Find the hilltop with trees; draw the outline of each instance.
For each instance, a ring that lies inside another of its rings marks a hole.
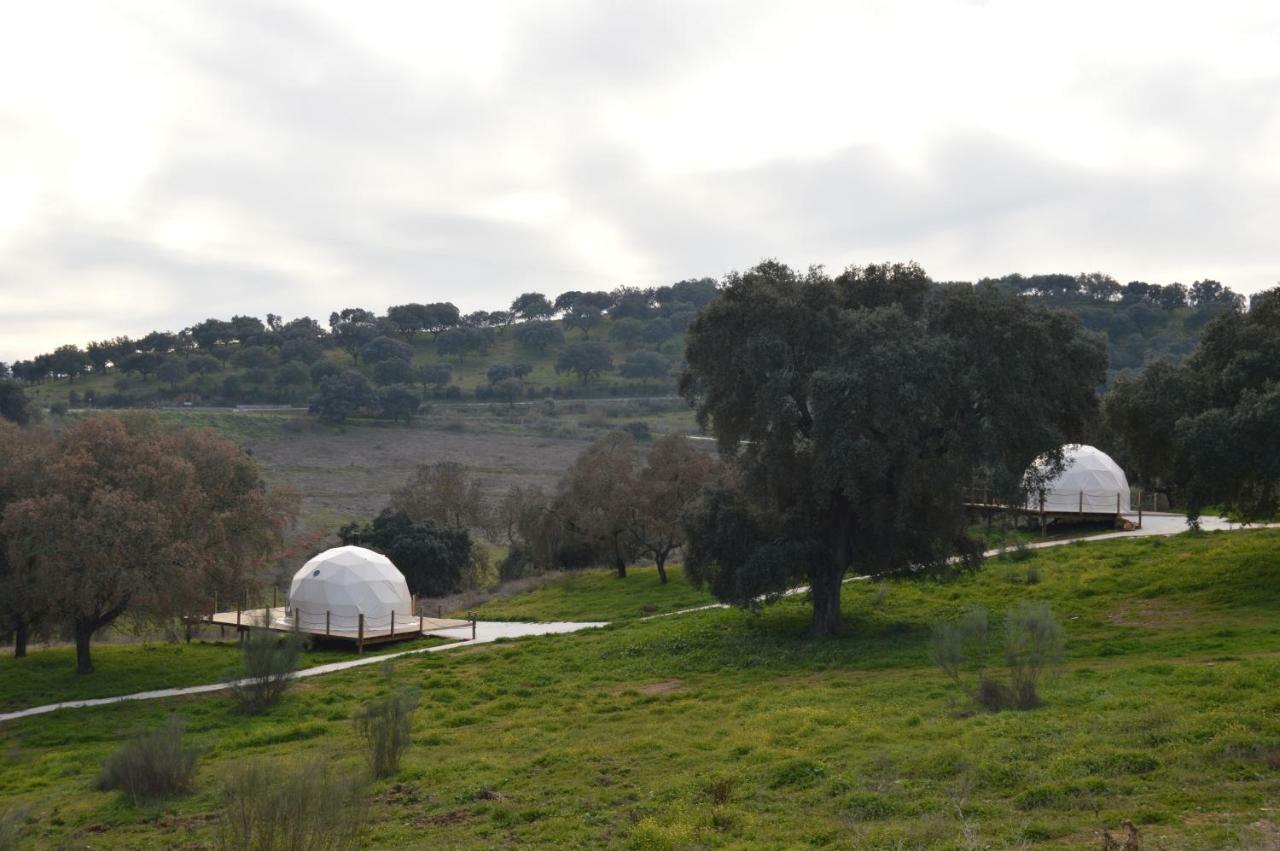
[[[309,406],[318,417],[337,422],[357,416],[408,420],[433,400],[480,400],[510,404],[533,398],[672,395],[683,361],[685,331],[723,286],[710,277],[645,288],[624,286],[608,291],[570,291],[555,295],[525,292],[504,309],[466,313],[450,302],[392,304],[381,314],[365,306],[336,309],[324,323],[306,316],[287,321],[275,314],[206,319],[185,329],[58,346],[53,351],[0,369],[41,405],[128,407],[164,404]],[[1244,299],[1214,280],[1164,285],[1133,281],[1123,285],[1103,273],[1012,276],[980,280],[979,285],[1077,315],[1086,328],[1106,337],[1109,359],[1108,382],[1162,359],[1178,363],[1193,351],[1204,328],[1217,316],[1241,309]]]

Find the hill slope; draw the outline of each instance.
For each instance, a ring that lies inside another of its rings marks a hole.
[[[620,847],[744,846],[921,847],[1097,846],[1100,830],[1131,818],[1150,847],[1214,848],[1263,844],[1280,784],[1280,626],[1276,623],[1279,532],[1268,530],[1086,544],[1042,552],[1022,563],[992,561],[980,573],[949,583],[850,584],[844,603],[852,631],[838,641],[807,640],[803,600],[786,601],[758,616],[711,611],[398,662],[395,676],[424,690],[412,750],[399,776],[374,785],[365,841],[378,848],[533,846]],[[25,840],[32,848],[90,835],[94,848],[211,842],[220,782],[234,764],[258,756],[277,764],[314,752],[356,764],[359,758],[350,718],[361,702],[384,687],[367,669],[310,681],[266,717],[235,717],[224,697],[66,712],[0,727],[6,769],[0,776],[4,807],[31,807]],[[1021,598],[1050,601],[1066,630],[1068,651],[1063,675],[1042,689],[1045,706],[1030,712],[981,713],[929,662],[929,624],[980,603],[996,614]],[[136,809],[91,786],[101,759],[116,746],[118,731],[158,723],[175,708],[187,717],[190,737],[206,748],[196,793],[157,809]],[[534,616],[542,599],[557,617],[589,617],[600,602],[595,581],[575,608],[571,592],[506,602]],[[653,574],[638,572],[619,583],[641,603]]]

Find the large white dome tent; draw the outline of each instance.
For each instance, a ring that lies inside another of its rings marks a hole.
[[[1043,510],[1050,513],[1119,514],[1129,509],[1130,491],[1125,473],[1111,457],[1095,447],[1082,444],[1074,444],[1063,447],[1065,465],[1062,473],[1047,483],[1043,491],[1033,491],[1029,494],[1027,508],[1036,511],[1041,510],[1041,495],[1043,494]],[[1043,470],[1042,461],[1038,458],[1034,465]]]
[[[407,625],[413,616],[413,600],[404,576],[386,556],[362,547],[349,545],[330,549],[315,556],[294,574],[290,588],[286,617],[290,623],[296,609],[300,628],[310,630],[327,628],[335,632],[357,632],[362,613],[366,630],[389,630],[394,615],[398,624]]]

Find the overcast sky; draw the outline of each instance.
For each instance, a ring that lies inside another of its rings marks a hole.
[[[1163,283],[1213,277],[1246,294],[1280,281],[1280,3],[976,2],[480,2],[57,2],[5,3],[0,29],[0,361],[29,356],[61,343],[186,326],[205,317],[237,313],[327,316],[335,308],[451,299],[465,310],[503,307],[519,292],[657,284],[724,273],[772,256],[802,267],[916,259],[938,280],[1010,273],[1098,271]]]

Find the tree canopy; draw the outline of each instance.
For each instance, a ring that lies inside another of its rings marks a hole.
[[[41,474],[25,493],[11,494],[0,525],[11,569],[29,586],[49,617],[67,621],[76,644],[78,672],[91,673],[90,639],[129,610],[141,616],[173,616],[203,610],[217,591],[229,592],[280,548],[286,528],[296,516],[296,499],[291,493],[266,489],[254,461],[233,443],[209,429],[167,429],[155,417],[136,415],[126,418],[89,416],[50,440],[38,462]]]
[[[1044,455],[1051,473],[1061,466],[1061,446],[1079,438],[1097,408],[1095,389],[1105,377],[1106,347],[1073,317],[985,287],[935,285],[914,263],[852,268],[833,279],[816,267],[804,275],[771,260],[742,274],[734,274],[690,327],[681,393],[695,404],[699,422],[711,429],[736,475],[710,490],[691,520],[688,566],[693,579],[707,583],[719,599],[746,607],[777,595],[801,578],[810,582],[814,635],[828,635],[840,630],[840,585],[847,571],[883,576],[945,570],[958,555],[961,565],[975,563],[981,549],[967,537],[961,491],[981,474],[1014,500],[1030,460]]]
[[[1280,430],[1280,287],[1255,295],[1247,312],[1237,305],[1208,323],[1196,351],[1181,365],[1156,361],[1135,378],[1118,380],[1107,395],[1104,406],[1107,424],[1121,440],[1124,452],[1144,486],[1173,492],[1184,497],[1187,516],[1194,523],[1205,506],[1216,504],[1243,520],[1270,519],[1280,511],[1280,452],[1276,438]],[[1216,291],[1211,288],[1197,297],[1212,297]]]

